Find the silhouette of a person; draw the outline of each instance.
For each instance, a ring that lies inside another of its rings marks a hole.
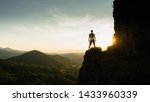
[[[96,47],[95,44],[96,40],[95,33],[94,35],[93,30],[91,30],[91,34],[90,32],[88,40],[89,42],[89,48],[90,50],[90,46],[92,45],[93,42],[94,47]]]

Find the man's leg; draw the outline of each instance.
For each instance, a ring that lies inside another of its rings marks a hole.
[[[89,46],[89,50],[92,43],[92,41],[90,41]]]

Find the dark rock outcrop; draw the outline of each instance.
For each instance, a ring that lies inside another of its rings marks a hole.
[[[79,76],[79,83],[82,84],[98,84],[101,80],[100,74],[101,75],[102,75],[102,71],[101,64],[102,54],[103,56],[101,49],[99,48],[92,48],[92,49],[87,51],[84,57],[83,65],[82,66],[79,73],[80,73]]]
[[[129,85],[133,84],[134,85],[139,84],[141,85],[146,84],[150,84],[150,60],[145,58],[146,57],[131,55],[133,56],[128,56],[118,55],[110,51],[103,52],[98,48],[93,48],[91,49],[86,51],[85,55],[84,56],[84,60],[79,72],[79,79],[78,84],[85,85],[98,85],[96,84],[103,85]]]
[[[150,39],[149,41],[150,35],[149,36],[150,30],[150,22],[149,5],[148,1],[144,0],[140,1],[132,0],[114,0],[114,6],[113,4],[114,10],[113,9],[114,24],[114,28],[115,32],[114,36],[115,42],[112,46],[109,47],[107,51],[103,52],[99,49],[95,48],[88,50],[85,54],[83,63],[79,73],[79,80],[78,84],[114,84],[131,84],[143,84],[150,84]]]
[[[117,43],[116,43],[118,48],[120,49],[123,54],[127,54],[129,55],[134,54],[149,53],[150,49],[150,39],[149,41],[150,35],[149,36],[150,30],[150,21],[149,4],[147,0],[114,0],[114,11],[113,9],[114,24],[115,36]]]

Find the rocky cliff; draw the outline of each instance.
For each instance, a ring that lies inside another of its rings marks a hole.
[[[127,55],[135,54],[146,53],[150,51],[150,39],[149,41],[150,35],[149,36],[150,30],[150,21],[149,4],[147,0],[114,0],[114,6],[113,4],[114,9],[113,11],[114,23],[114,27],[115,33],[114,38],[115,36],[117,46],[121,51],[124,54],[129,54]]]
[[[84,60],[81,68],[79,74],[79,80],[78,84],[150,84],[150,53],[149,55],[150,49],[150,39],[149,41],[150,35],[149,36],[150,30],[150,15],[148,11],[149,9],[148,1],[144,0],[140,1],[132,0],[114,0],[114,5],[113,3],[114,11],[113,9],[114,24],[114,28],[115,32],[114,36],[115,42],[112,46],[109,47],[107,51],[103,52],[102,52],[100,48],[93,48],[89,50],[87,50],[84,56]]]
[[[84,58],[84,60],[81,68],[79,74],[80,72],[79,77],[79,83],[82,84],[98,84],[101,80],[102,71],[101,64],[102,60],[101,62],[103,56],[102,52],[100,48],[93,48],[90,50],[86,51]]]

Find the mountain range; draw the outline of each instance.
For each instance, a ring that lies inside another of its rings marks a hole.
[[[81,65],[83,61],[83,58],[84,54],[82,53],[67,53],[65,54],[59,54],[62,56],[66,58],[75,63],[79,65]]]
[[[0,59],[6,59],[11,57],[20,55],[21,54],[25,53],[25,51],[20,51],[9,48],[8,47],[4,48],[0,47]]]
[[[81,65],[81,63],[83,60],[83,54],[81,53],[73,53],[57,54],[47,54],[42,52],[46,59],[47,59],[45,55],[49,55],[50,59],[52,59],[56,61],[61,63],[65,64],[69,65],[67,64],[72,64],[72,63],[74,64]],[[26,55],[29,56],[27,55],[32,55],[33,53],[34,57],[32,58],[35,58],[35,56],[38,57],[42,57],[40,56],[41,54],[37,52],[41,52],[36,50],[31,51],[26,52],[28,51],[24,51],[16,50],[6,47],[8,48],[4,48],[0,47],[0,59],[7,59],[11,58],[14,59],[14,57],[16,61],[16,59],[21,59],[20,57],[20,55],[22,55],[21,57],[25,57]],[[27,52],[31,52],[29,53]],[[37,56],[35,55],[37,54]],[[25,55],[24,54],[25,52]],[[17,58],[16,57],[17,55]],[[18,57],[19,55],[19,58]]]
[[[63,65],[63,64],[58,62],[55,60],[54,60],[44,53],[41,52],[36,50],[32,50],[34,51],[27,52],[21,55],[17,56],[7,59],[7,60],[12,61],[25,63],[29,64],[42,65],[46,66],[47,64],[47,66],[56,67],[62,67]]]
[[[14,85],[25,85],[32,84],[37,85],[42,84],[53,84],[57,85],[64,84],[75,84],[77,83],[77,79],[79,67],[80,66],[78,63],[74,62],[76,59],[72,60],[69,60],[75,56],[74,54],[72,57],[69,53],[68,55],[70,55],[67,59],[67,57],[64,57],[68,54],[63,55],[65,56],[59,55],[58,54],[54,55],[48,54],[35,50],[30,51],[26,52],[22,51],[14,50],[10,48],[0,48],[0,76],[0,84],[5,85],[9,85],[13,84]],[[83,57],[81,56],[80,56],[81,58]]]

